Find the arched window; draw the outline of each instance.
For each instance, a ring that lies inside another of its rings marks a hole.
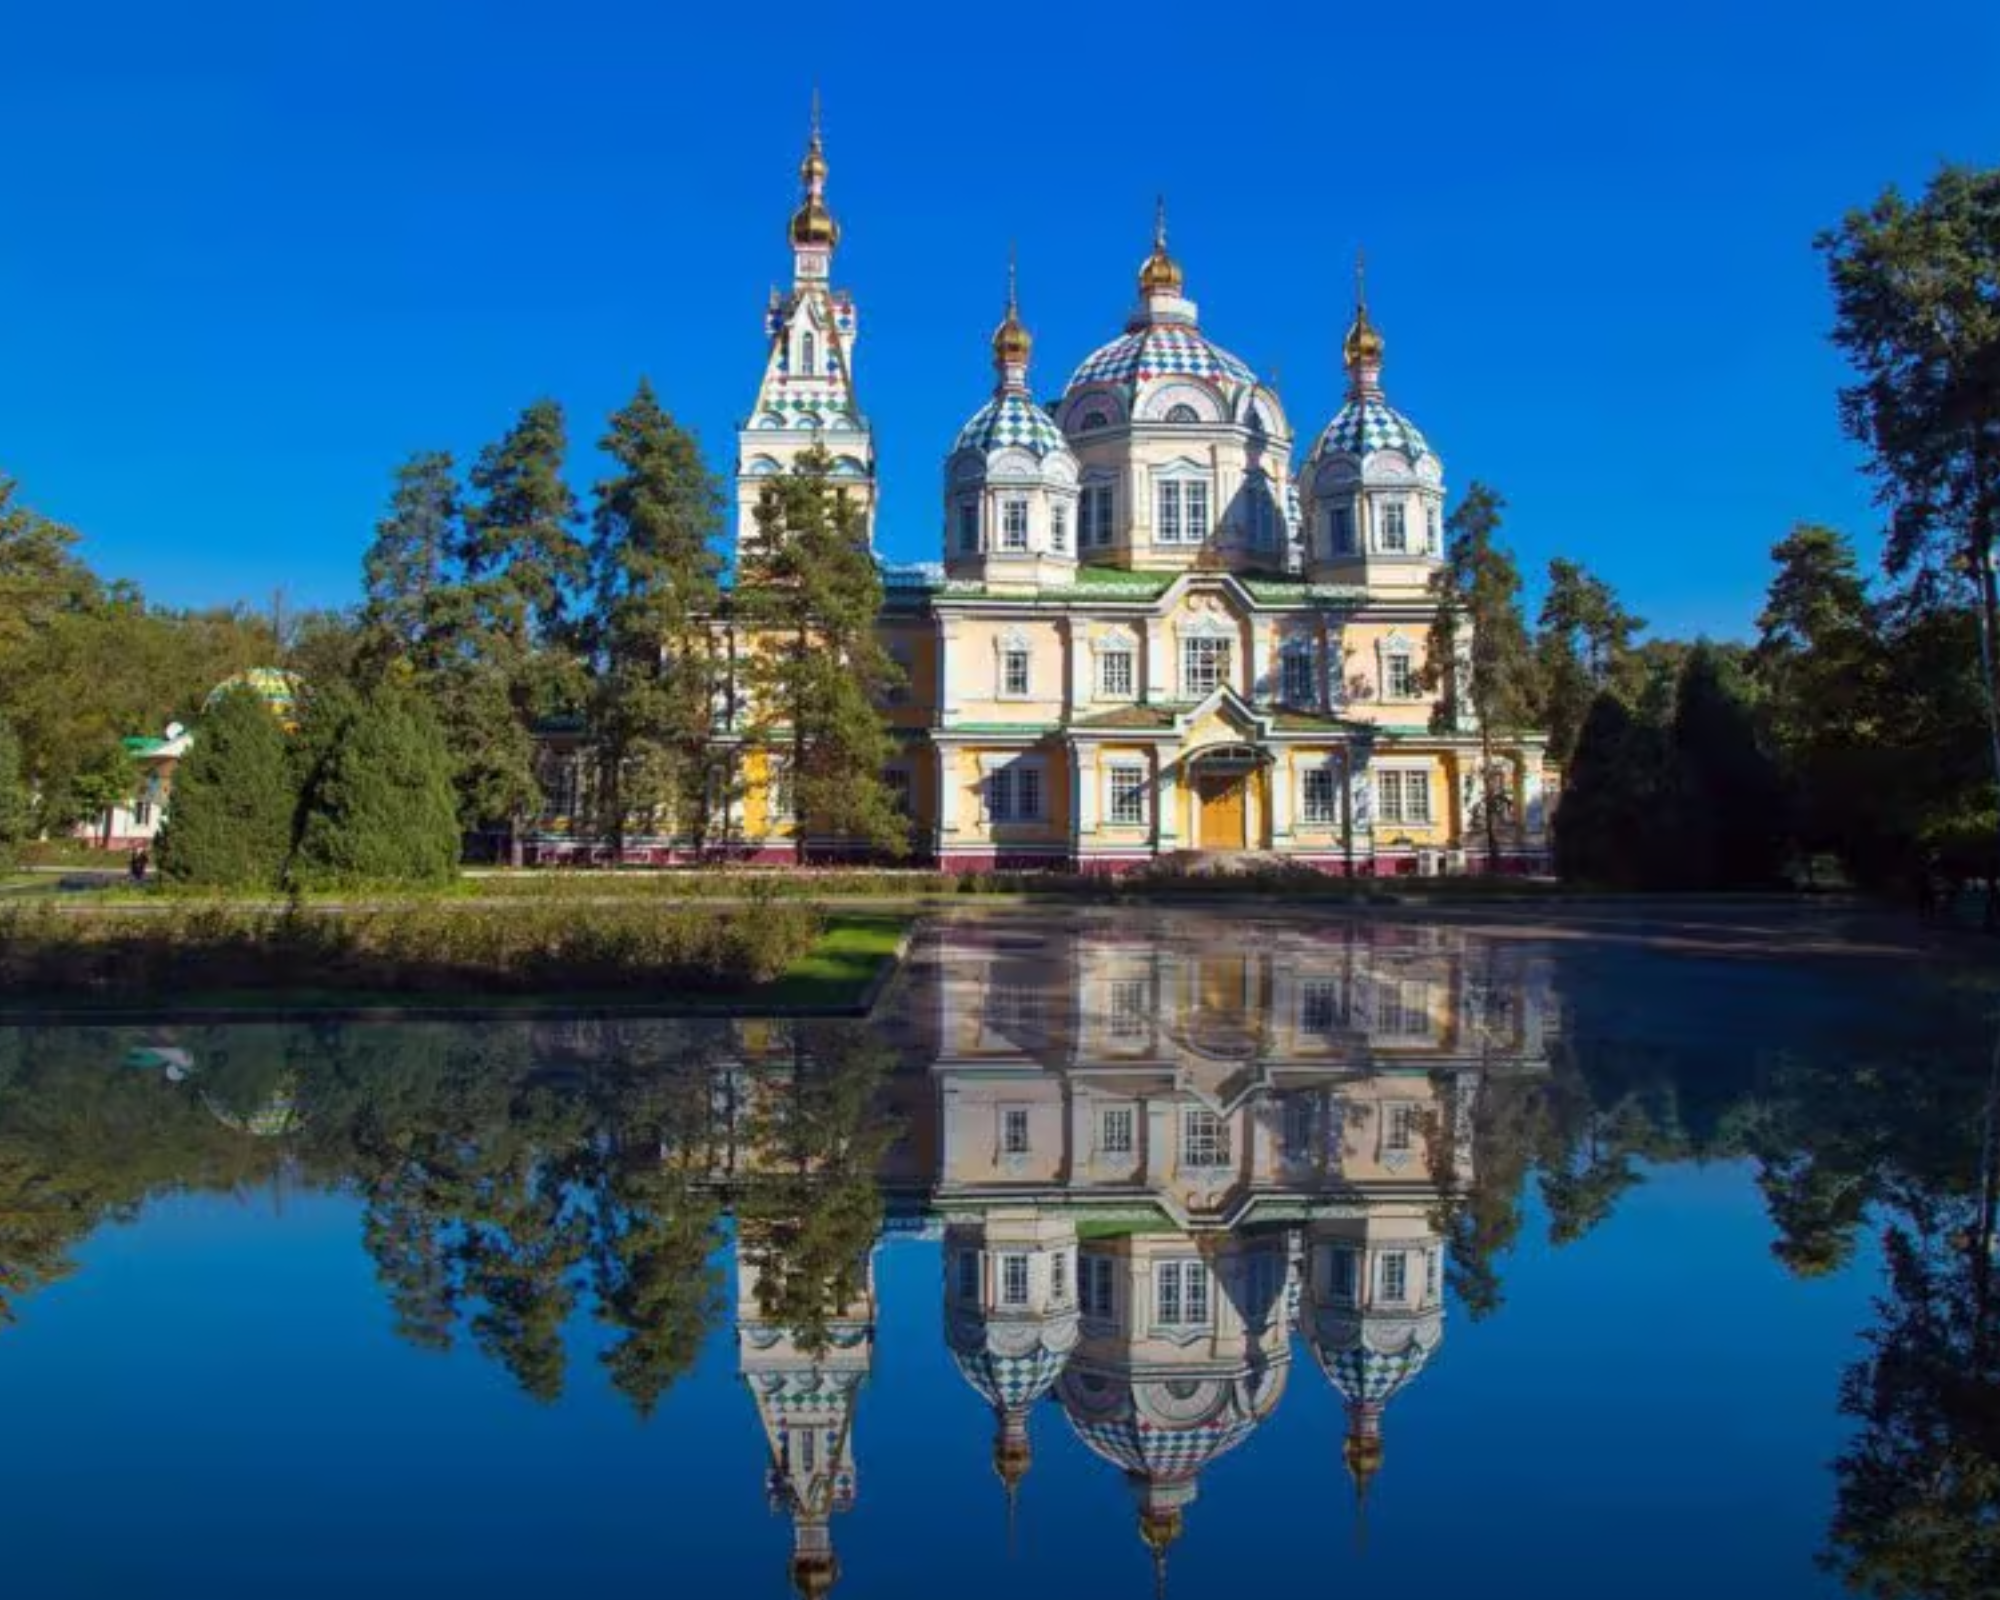
[[[1184,403],[1178,403],[1169,408],[1164,419],[1168,424],[1192,424],[1199,423],[1201,419],[1194,407]]]
[[[1090,431],[1106,428],[1109,424],[1109,418],[1105,412],[1098,410],[1092,410],[1084,415],[1080,424],[1081,430]]]
[[[807,332],[802,339],[802,365],[805,376],[817,376],[816,351],[816,341],[813,333]]]

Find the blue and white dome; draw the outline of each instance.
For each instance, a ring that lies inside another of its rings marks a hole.
[[[1324,1315],[1317,1320],[1311,1343],[1316,1362],[1337,1391],[1349,1402],[1383,1406],[1421,1373],[1442,1342],[1442,1311],[1434,1311],[1416,1316],[1368,1314]]]
[[[974,413],[960,431],[953,447],[954,453],[970,449],[988,453],[1007,448],[1025,449],[1038,460],[1068,449],[1064,437],[1045,409],[1024,393],[1005,391],[992,397]]]
[[[1066,389],[1070,394],[1097,383],[1119,385],[1128,404],[1141,386],[1162,379],[1179,377],[1196,379],[1221,387],[1230,396],[1237,387],[1255,385],[1256,376],[1243,360],[1209,340],[1193,323],[1158,321],[1136,326],[1092,353],[1075,371]]]
[[[1078,1314],[1073,1310],[1032,1317],[990,1317],[969,1310],[953,1315],[948,1325],[948,1340],[954,1362],[963,1377],[988,1403],[1001,1410],[1025,1409],[1052,1390],[1080,1336]]]
[[[1380,451],[1397,451],[1413,466],[1433,453],[1422,432],[1377,393],[1348,398],[1317,441],[1312,454],[1315,460],[1338,454],[1361,459]]]

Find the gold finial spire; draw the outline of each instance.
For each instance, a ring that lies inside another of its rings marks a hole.
[[[799,170],[804,197],[790,224],[790,240],[795,247],[816,246],[830,249],[838,244],[839,228],[823,201],[823,189],[828,170],[822,147],[819,91],[815,85],[812,94],[808,145]]]
[[[1153,250],[1140,272],[1139,285],[1142,299],[1157,293],[1178,296],[1182,291],[1184,280],[1182,270],[1167,250],[1166,204],[1163,194],[1157,197]]]
[[[992,341],[993,355],[1003,383],[1025,382],[1025,370],[1032,351],[1032,338],[1019,315],[1016,250],[1010,242],[1009,254],[1007,303],[1005,317],[994,333]]]
[[[1357,248],[1355,267],[1355,316],[1343,343],[1344,361],[1357,384],[1373,384],[1382,360],[1384,341],[1370,320],[1365,295],[1365,252]]]

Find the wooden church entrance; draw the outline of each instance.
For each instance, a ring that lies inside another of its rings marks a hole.
[[[1239,851],[1249,848],[1250,788],[1259,760],[1256,752],[1248,747],[1228,746],[1195,758],[1193,782],[1197,813],[1195,847],[1205,851]]]

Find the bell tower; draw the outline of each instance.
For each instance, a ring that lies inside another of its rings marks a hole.
[[[871,429],[857,402],[853,361],[859,323],[851,294],[831,285],[831,268],[841,231],[825,200],[828,164],[823,153],[818,97],[815,92],[807,148],[800,165],[801,199],[787,229],[794,267],[789,291],[771,290],[765,313],[767,361],[753,411],[739,427],[736,475],[737,555],[755,530],[755,511],[764,478],[793,471],[798,458],[818,445],[832,458],[835,483],[861,505],[872,545],[877,473]]]

